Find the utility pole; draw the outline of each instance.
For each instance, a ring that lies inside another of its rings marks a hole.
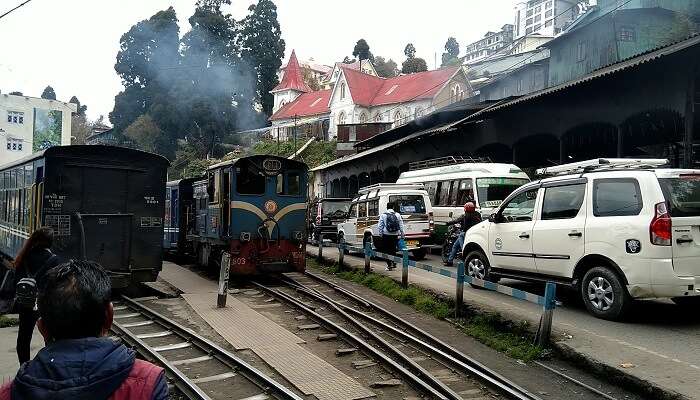
[[[297,115],[295,115],[294,118],[294,129],[293,133],[294,137],[294,151],[293,155],[296,155],[297,149]]]

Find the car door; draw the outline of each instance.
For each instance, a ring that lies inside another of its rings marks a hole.
[[[533,256],[532,235],[534,224],[534,218],[539,188],[532,188],[521,191],[509,199],[498,211],[494,223],[490,224],[489,243],[493,268],[530,272],[535,272],[535,264]]]
[[[539,274],[558,277],[571,277],[575,265],[584,255],[586,213],[585,201],[586,195],[586,183],[585,179],[563,182],[557,182],[550,185],[543,185],[543,191],[540,212],[534,226],[532,238],[536,269]]]
[[[358,243],[357,236],[357,203],[353,203],[349,210],[347,219],[343,223],[339,224],[338,229],[344,233],[344,238],[346,242],[354,245]]]

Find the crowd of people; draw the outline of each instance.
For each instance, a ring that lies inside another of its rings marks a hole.
[[[16,285],[15,306],[19,315],[19,330],[17,340],[17,355],[20,366],[15,378],[0,387],[0,400],[108,400],[164,400],[168,398],[168,388],[163,369],[145,361],[136,358],[134,351],[107,337],[113,322],[114,311],[111,301],[112,290],[109,275],[97,262],[78,260],[63,260],[52,252],[53,234],[51,228],[41,228],[33,233],[15,258],[14,268]],[[30,343],[36,325],[46,345],[30,360]]]

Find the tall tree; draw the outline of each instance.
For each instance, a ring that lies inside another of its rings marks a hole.
[[[459,44],[455,37],[449,37],[445,45],[445,51],[442,55],[442,66],[454,65],[459,62],[459,55],[460,51]]]
[[[356,62],[357,60],[353,58],[352,60],[349,56],[345,56],[345,57],[342,62],[342,63],[347,64],[351,64]]]
[[[404,48],[404,53],[407,58],[402,64],[402,68],[401,72],[405,74],[427,71],[427,64],[424,59],[415,57],[416,51],[414,44],[410,43]]]
[[[76,104],[77,108],[77,115],[80,116],[85,117],[86,109],[87,111],[87,107],[86,105],[82,105],[78,98],[76,96],[72,96],[68,103],[71,103]]]
[[[277,72],[281,66],[285,50],[285,42],[281,37],[281,30],[278,18],[276,4],[271,0],[259,0],[256,4],[249,6],[249,14],[244,21],[244,27],[242,31],[243,58],[249,61],[255,69],[257,74],[257,96],[264,112],[268,116],[272,114],[272,109],[274,105],[274,99],[270,91],[279,83]]]
[[[399,71],[396,63],[392,59],[386,60],[381,56],[376,56],[373,64],[377,73],[381,77],[386,77],[384,78],[394,77],[398,75]]]
[[[56,95],[54,90],[49,84],[44,90],[41,95],[41,98],[46,99],[52,100],[56,100]]]
[[[355,57],[359,60],[367,60],[374,61],[374,57],[371,52],[368,44],[365,39],[359,39],[356,44],[354,48],[352,54]]]

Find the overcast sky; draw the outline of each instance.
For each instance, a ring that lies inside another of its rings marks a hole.
[[[0,90],[4,93],[19,91],[31,96],[39,96],[46,85],[53,85],[59,100],[67,101],[75,94],[88,108],[88,116],[93,119],[112,111],[114,96],[123,88],[113,68],[119,47],[119,39],[132,25],[171,5],[176,9],[183,35],[189,28],[187,20],[194,10],[194,0],[33,0],[25,6],[0,20]],[[418,56],[426,59],[430,69],[434,68],[435,53],[439,62],[446,38],[455,35],[463,51],[465,45],[480,38],[486,31],[499,29],[502,25],[513,22],[515,0],[433,0],[429,1],[403,0],[276,0],[283,36],[287,44],[287,58],[293,48],[302,60],[312,57],[319,63],[331,64],[351,54],[355,42],[362,37],[367,40],[374,54],[392,58],[400,65],[404,58],[403,49],[408,42],[414,43]],[[229,11],[238,20],[246,15],[248,6],[255,0],[233,0]],[[0,14],[18,4],[23,0],[0,0]]]

